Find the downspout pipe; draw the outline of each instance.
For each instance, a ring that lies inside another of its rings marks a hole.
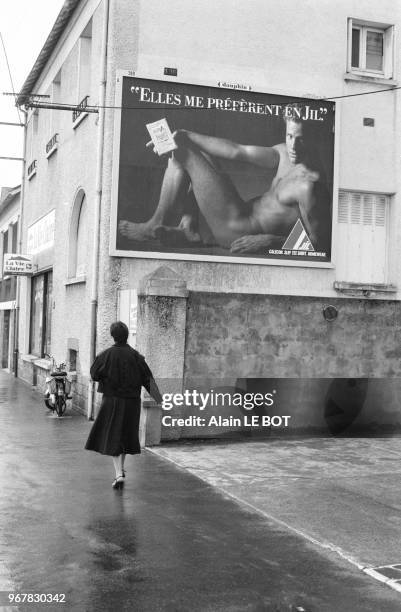
[[[103,0],[104,8],[102,32],[100,80],[98,97],[99,111],[98,133],[96,159],[96,185],[94,215],[94,236],[92,258],[92,271],[90,313],[90,364],[92,364],[96,355],[96,340],[98,297],[99,265],[100,221],[103,175],[103,154],[104,144],[105,106],[107,75],[107,63],[108,29],[110,0]],[[88,388],[87,417],[89,420],[93,420],[94,410],[95,383],[89,379]]]
[[[18,233],[17,237],[18,253],[22,254],[23,243],[22,245],[23,233],[22,229],[23,223],[23,218],[25,198],[25,187],[26,165],[27,135],[27,111],[23,109],[19,109],[24,113],[24,123],[23,151],[22,172],[20,198],[20,206],[18,224]],[[17,276],[16,291],[16,300],[14,316],[14,351],[13,358],[14,376],[18,377],[19,342],[20,316],[21,284],[22,280],[20,276]]]

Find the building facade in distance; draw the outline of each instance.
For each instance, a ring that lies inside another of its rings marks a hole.
[[[18,253],[18,227],[20,208],[20,198],[21,188],[18,186],[14,188],[4,188],[1,190],[0,203],[0,252],[1,256],[0,279],[0,336],[1,340],[0,353],[1,367],[10,371],[14,371],[15,327],[16,299],[16,277],[8,275],[3,272],[3,267],[4,255],[10,253]]]

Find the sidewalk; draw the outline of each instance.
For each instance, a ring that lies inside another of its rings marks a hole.
[[[401,564],[401,437],[367,438],[318,438],[286,439],[282,437],[261,441],[223,443],[217,440],[198,444],[168,444],[155,449],[158,455],[168,459],[225,493],[255,509],[279,525],[284,524],[291,530],[324,548],[334,550],[361,568]],[[399,578],[401,591],[401,568]]]
[[[66,593],[66,604],[32,604],[12,609],[27,610],[62,609],[70,611],[199,612],[285,611],[303,609],[309,612],[393,611],[400,609],[401,594],[378,582],[329,549],[323,549],[277,521],[260,513],[260,507],[272,498],[274,478],[255,477],[237,467],[255,464],[244,460],[253,445],[226,444],[167,446],[154,452],[146,451],[139,457],[129,457],[127,463],[127,483],[123,492],[111,490],[113,471],[111,459],[82,449],[91,425],[84,417],[68,412],[66,418],[50,417],[39,395],[21,382],[0,371],[0,482],[2,494],[0,500],[0,590],[29,593]],[[249,498],[255,509],[234,500],[223,491],[230,479],[235,483],[233,491]],[[160,455],[191,465],[198,474],[201,468],[213,484],[203,481]],[[299,499],[290,497],[283,510],[296,516]],[[334,516],[328,511],[321,519],[322,526],[331,524]],[[260,447],[259,457],[271,449],[269,440]],[[297,459],[298,468],[302,472],[305,455]],[[341,498],[341,489],[336,489],[337,498]],[[401,516],[395,507],[392,515]],[[4,596],[0,604],[6,606]]]

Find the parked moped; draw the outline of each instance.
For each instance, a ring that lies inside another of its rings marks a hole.
[[[49,376],[46,377],[46,387],[44,396],[44,400],[47,407],[54,412],[54,410],[59,417],[63,416],[67,406],[67,400],[71,398],[71,382],[66,371],[66,364],[64,363],[57,364],[54,358],[52,358],[52,369]]]

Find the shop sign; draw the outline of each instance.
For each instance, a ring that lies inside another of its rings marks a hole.
[[[27,241],[27,248],[28,254],[32,255],[37,254],[53,246],[54,246],[55,216],[55,211],[54,209],[44,216],[28,228]]]
[[[32,275],[33,271],[33,266],[32,259],[28,257],[22,255],[16,254],[4,254],[3,273],[5,275],[23,275],[28,276]]]

